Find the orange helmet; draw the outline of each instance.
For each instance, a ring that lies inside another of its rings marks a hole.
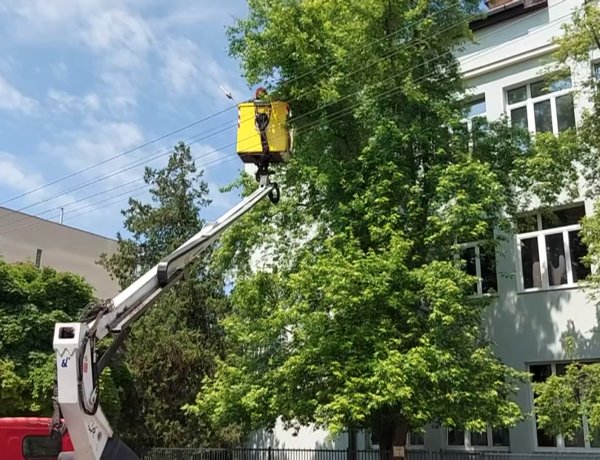
[[[267,92],[265,88],[264,87],[260,87],[256,89],[255,94],[255,98],[258,99],[259,99],[267,95]]]

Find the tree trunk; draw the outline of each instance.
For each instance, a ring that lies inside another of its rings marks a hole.
[[[407,434],[409,430],[408,422],[400,416],[387,414],[383,414],[375,418],[377,418],[374,430],[380,449],[380,460],[407,460],[407,455],[405,450]]]

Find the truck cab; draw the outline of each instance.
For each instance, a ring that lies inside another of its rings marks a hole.
[[[6,418],[0,418],[0,449],[2,460],[57,460],[61,452],[69,452],[74,450],[70,439],[68,433],[63,434],[62,440],[55,440],[50,437],[50,433],[51,419],[42,417],[8,417]]]

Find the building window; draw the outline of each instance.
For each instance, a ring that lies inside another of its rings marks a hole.
[[[583,264],[582,259],[587,253],[587,249],[580,239],[580,219],[585,216],[585,209],[583,203],[574,206],[555,210],[543,214],[539,212],[522,216],[517,219],[517,226],[518,230],[517,241],[519,280],[519,290],[533,290],[575,285],[579,281],[585,279],[590,273],[589,268]]]
[[[528,129],[532,132],[550,132],[557,134],[569,128],[575,128],[575,118],[571,76],[561,79],[555,79],[550,82],[544,79],[527,84],[508,90],[506,94],[507,100],[507,108],[513,125]]]
[[[412,432],[412,431],[408,433],[408,438],[407,443],[409,446],[418,447],[423,447],[424,445],[424,432]]]
[[[561,436],[553,436],[548,434],[541,429],[537,427],[537,417],[535,418],[537,439],[537,446],[544,448],[560,447],[571,448],[600,448],[600,433],[591,432],[588,425],[586,417],[582,415],[582,428],[573,439],[568,440]],[[532,375],[532,382],[539,383],[546,381],[551,375],[564,375],[568,364],[564,362],[557,362],[555,363],[536,364],[529,366],[529,371]],[[536,396],[535,391],[533,393],[534,399]]]
[[[495,251],[491,248],[485,248],[481,245],[476,243],[468,243],[461,246],[460,257],[465,265],[465,269],[468,274],[477,278],[477,280],[473,287],[473,291],[475,295],[493,294],[498,292],[496,268]]]
[[[36,257],[35,266],[38,268],[42,267],[41,266],[42,250],[43,249],[37,249],[36,253]]]
[[[447,428],[447,446],[451,447],[471,449],[475,449],[480,448],[506,450],[510,445],[510,439],[509,430],[505,428],[496,429],[489,427],[486,431],[480,432],[472,432],[455,428]]]
[[[600,62],[595,62],[592,67],[593,73],[593,78],[600,81]]]

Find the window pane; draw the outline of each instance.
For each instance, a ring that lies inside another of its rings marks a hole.
[[[571,128],[575,128],[575,120],[573,98],[572,94],[565,94],[567,95],[560,96],[556,98],[556,108],[557,112],[558,128],[559,132]]]
[[[547,78],[531,84],[531,94],[533,98],[541,96],[547,94],[571,88],[572,86],[572,82],[570,76],[562,79],[556,79],[551,81]]]
[[[464,431],[462,430],[455,429],[449,428],[448,431],[448,445],[457,446],[464,446]]]
[[[413,445],[424,445],[424,433],[422,432],[410,432],[410,444]]]
[[[470,433],[471,437],[471,445],[474,446],[486,446],[488,445],[487,438],[487,432],[472,432]]]
[[[512,125],[516,127],[520,127],[526,129],[528,128],[527,111],[527,107],[523,107],[511,110],[511,121]]]
[[[535,128],[536,132],[552,132],[552,123],[551,108],[551,104],[550,100],[545,100],[534,104]]]
[[[600,80],[600,63],[596,63],[593,68],[593,75],[595,79]]]
[[[548,229],[579,224],[581,219],[585,216],[585,208],[583,204],[579,205],[546,213],[547,212],[542,213],[542,229]]]
[[[492,430],[492,438],[493,446],[510,446],[510,441],[509,430],[506,428],[500,428]]]
[[[485,97],[472,101],[470,104],[469,117],[473,117],[472,116],[484,114],[486,111],[486,106]]]
[[[494,293],[498,292],[496,269],[495,253],[492,248],[484,248],[480,247],[480,262],[482,282],[482,293]]]
[[[519,233],[525,233],[539,230],[538,229],[538,224],[537,215],[533,214],[534,215],[522,215],[517,218],[517,229]]]
[[[565,438],[565,446],[568,447],[585,447],[584,437],[582,429],[580,427],[575,434],[574,438],[569,440],[570,439]]]
[[[539,365],[529,365],[529,371],[532,375],[532,382],[537,383],[543,382],[552,375],[552,369],[550,364],[543,364]]]
[[[566,89],[568,89],[572,87],[572,83],[571,78],[570,76],[562,79],[554,80],[550,85],[550,90],[553,92],[560,91]]]
[[[591,447],[600,447],[600,430],[590,430],[590,443]]]
[[[507,93],[508,103],[511,104],[524,101],[527,99],[527,93],[526,86],[521,86],[523,87],[516,88],[508,91]]]
[[[555,365],[556,369],[556,375],[560,376],[565,375],[566,371],[566,369],[569,364],[565,363],[558,363]]]
[[[537,442],[539,447],[555,447],[557,446],[556,439],[555,437],[546,433],[542,430],[541,429],[537,429]],[[537,416],[536,418],[536,424],[537,422]]]
[[[474,247],[470,247],[462,249],[461,253],[461,257],[465,262],[465,270],[468,275],[475,276],[477,275],[476,268],[476,251]],[[475,282],[473,286],[473,292],[477,294],[477,282]]]
[[[521,258],[524,288],[542,287],[541,278],[540,263],[537,238],[521,239]]]
[[[579,231],[571,231],[568,236],[569,238],[569,243],[573,276],[573,281],[575,282],[585,279],[590,273],[590,268],[584,264],[582,260],[587,254],[587,248],[580,239]]]
[[[565,254],[563,237],[562,232],[558,234],[548,235],[545,237],[548,269],[549,284],[552,286],[566,284],[567,280],[566,259]]]
[[[538,97],[549,93],[550,89],[546,80],[542,80],[531,84],[531,94],[532,98]]]

